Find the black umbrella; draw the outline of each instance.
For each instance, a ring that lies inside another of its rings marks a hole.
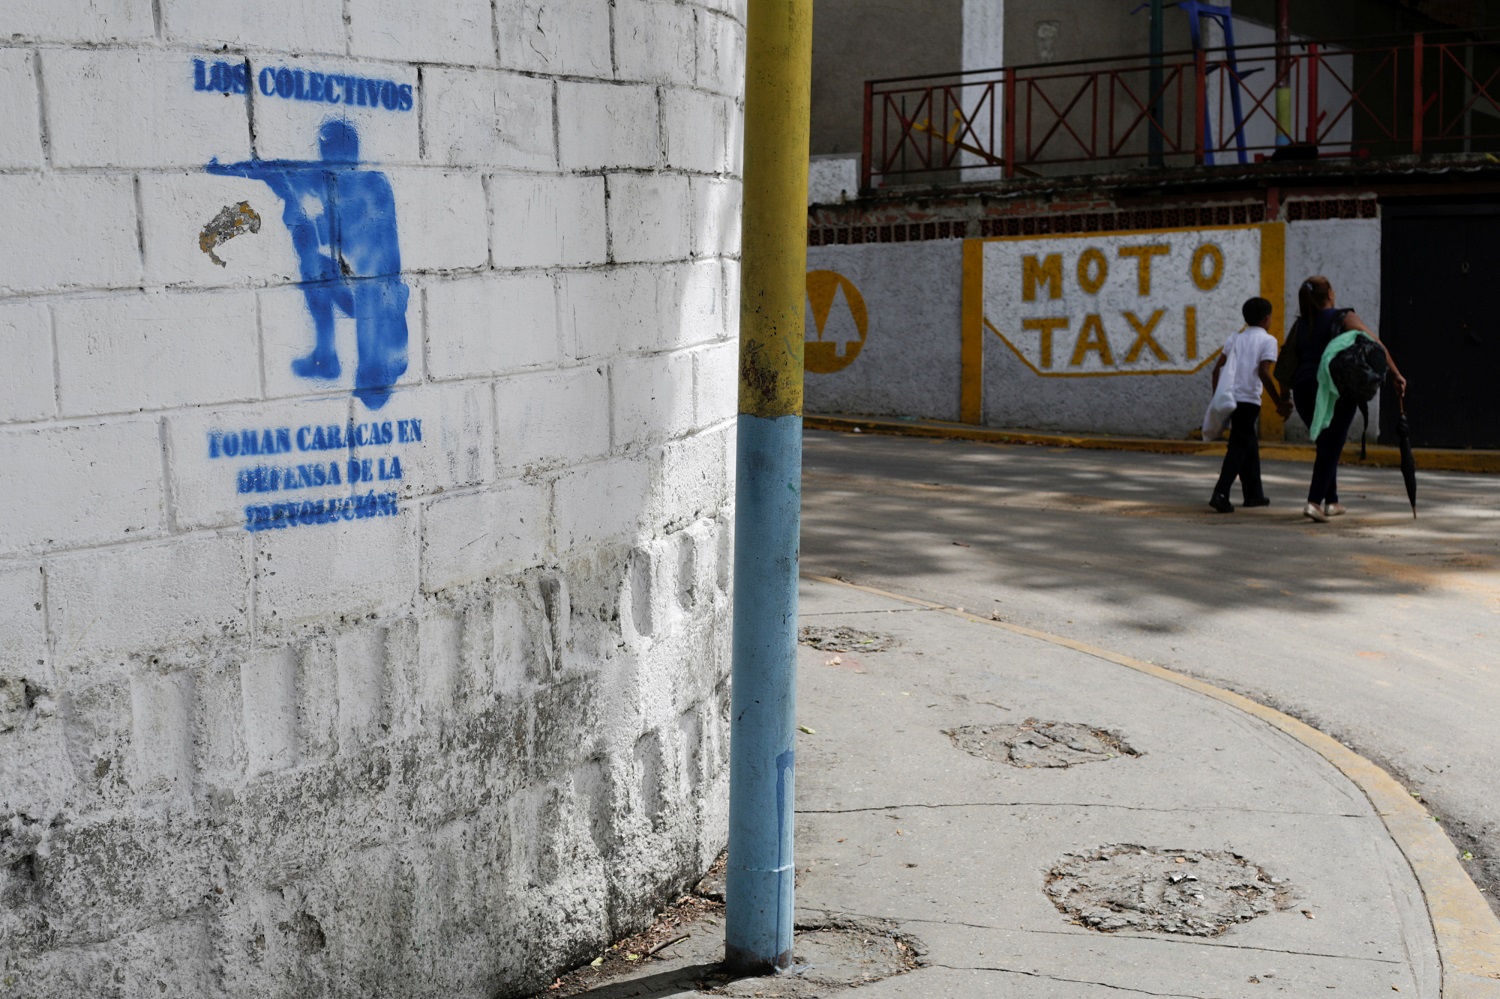
[[[1410,441],[1410,430],[1404,408],[1404,399],[1401,399],[1397,426],[1397,430],[1400,455],[1400,466],[1407,493],[1412,509],[1414,520],[1416,517],[1416,467]]]

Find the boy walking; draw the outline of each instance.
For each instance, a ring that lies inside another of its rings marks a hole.
[[[1231,418],[1229,439],[1220,474],[1208,504],[1219,513],[1233,512],[1229,491],[1235,479],[1240,478],[1244,507],[1258,507],[1270,504],[1262,485],[1258,441],[1258,421],[1263,388],[1276,400],[1281,396],[1270,374],[1277,357],[1277,341],[1265,328],[1272,314],[1272,305],[1267,299],[1256,297],[1245,302],[1242,308],[1246,328],[1230,336],[1212,373],[1213,388],[1217,391],[1221,378],[1226,378],[1236,406]]]

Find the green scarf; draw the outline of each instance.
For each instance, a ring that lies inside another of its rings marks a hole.
[[[1330,359],[1355,342],[1358,337],[1368,335],[1359,330],[1350,330],[1335,337],[1329,342],[1321,357],[1318,370],[1318,390],[1313,421],[1309,429],[1310,438],[1315,442],[1331,422],[1335,403],[1340,395],[1334,385],[1329,370]]]

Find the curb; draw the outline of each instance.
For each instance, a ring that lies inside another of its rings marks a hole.
[[[843,432],[854,432],[1007,444],[1171,454],[1223,455],[1225,444],[1221,441],[1178,440],[997,429],[945,421],[856,416],[803,415],[803,429]],[[1413,449],[1419,471],[1450,471],[1480,473],[1500,473],[1500,451],[1420,448]],[[1348,445],[1342,459],[1342,464],[1369,467],[1399,468],[1399,449],[1385,445],[1369,445],[1367,458],[1360,460],[1356,445]],[[1262,459],[1311,463],[1315,455],[1314,445],[1263,441],[1259,449]]]
[[[1331,737],[1294,718],[1244,696],[1154,664],[1032,628],[973,615],[953,607],[831,577],[804,573],[803,578],[851,589],[921,607],[1077,651],[1174,684],[1243,711],[1285,733],[1332,764],[1367,796],[1417,879],[1435,935],[1441,967],[1441,994],[1444,999],[1500,999],[1500,921],[1456,858],[1457,851],[1435,819],[1386,771]]]

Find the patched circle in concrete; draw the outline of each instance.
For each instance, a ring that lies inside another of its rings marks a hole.
[[[1043,767],[1049,768],[1070,767],[1079,764],[1142,755],[1115,732],[1078,723],[1047,721],[1029,718],[1019,724],[979,724],[962,726],[946,732],[957,747],[980,758],[1024,768]]]
[[[1230,926],[1291,906],[1292,894],[1287,884],[1236,854],[1227,851],[1159,849],[1132,845],[1112,845],[1084,855],[1071,855],[1048,872],[1046,892],[1059,909],[1079,924],[1099,931],[1139,930],[1204,937],[1222,935]]]
[[[912,970],[920,965],[921,944],[884,926],[850,923],[798,927],[794,939],[793,967],[775,976],[734,980],[713,991],[722,995],[808,998],[826,995],[830,987],[855,987],[883,980]]]
[[[897,644],[894,637],[877,633],[864,631],[844,626],[826,626],[810,625],[799,628],[799,644],[823,651],[836,652],[862,652],[867,653],[884,651]]]

